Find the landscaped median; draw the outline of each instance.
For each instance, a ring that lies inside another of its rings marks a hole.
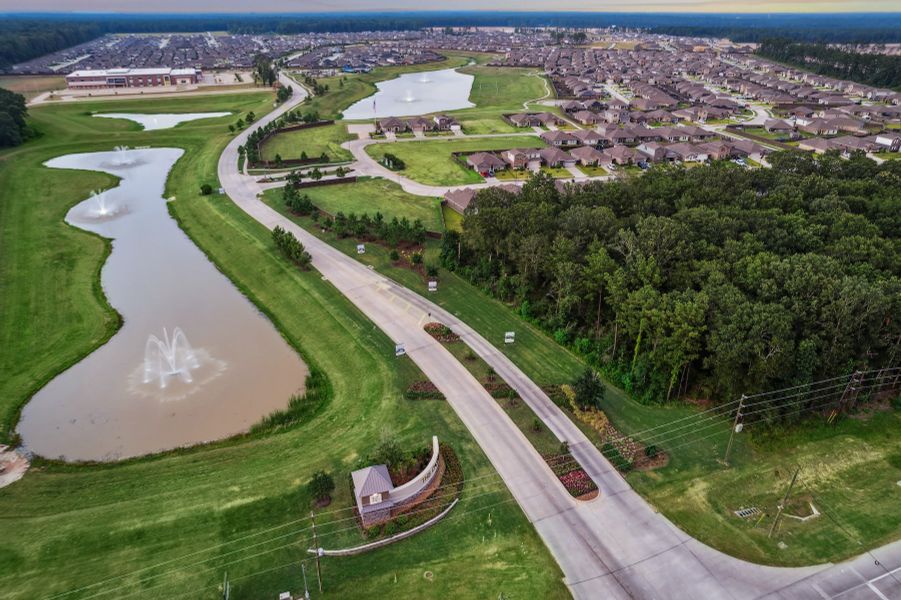
[[[574,497],[583,500],[594,499],[599,494],[597,486],[571,455],[567,443],[559,440],[544,425],[531,409],[506,382],[447,326],[438,322],[429,322],[424,327],[425,331],[438,341],[475,377],[488,393],[492,396],[539,453],[570,494]]]

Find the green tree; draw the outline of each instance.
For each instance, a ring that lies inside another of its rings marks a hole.
[[[335,488],[335,484],[331,475],[321,469],[313,475],[307,485],[307,490],[312,498],[321,504],[331,500],[331,495]]]

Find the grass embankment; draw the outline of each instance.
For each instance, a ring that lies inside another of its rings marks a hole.
[[[264,143],[261,149],[261,159],[268,161],[275,161],[278,154],[282,159],[299,159],[304,152],[308,158],[316,158],[324,154],[328,157],[331,162],[344,161],[349,161],[353,158],[349,150],[339,147],[342,143],[357,138],[348,133],[345,123],[336,123],[331,125],[319,127],[286,131],[275,134]]]
[[[484,182],[483,178],[477,173],[452,156],[454,152],[494,151],[515,148],[539,148],[547,145],[537,136],[507,136],[494,138],[462,138],[432,139],[421,141],[372,144],[366,147],[367,154],[380,161],[387,152],[393,154],[405,162],[405,169],[399,173],[417,182],[432,185],[459,185]]]
[[[866,418],[845,418],[832,427],[814,419],[792,430],[768,434],[752,424],[736,437],[728,469],[721,464],[731,425],[727,420],[698,415],[698,409],[689,405],[653,406],[639,404],[615,386],[607,385],[602,408],[619,432],[629,435],[652,430],[637,437],[645,443],[657,445],[669,458],[667,465],[654,471],[634,471],[626,475],[631,484],[672,521],[701,541],[741,558],[757,562],[789,566],[841,560],[897,538],[901,532],[901,517],[894,507],[897,501],[897,482],[901,477],[901,450],[893,433],[901,424],[899,411],[878,411]],[[521,318],[511,308],[486,295],[455,274],[441,269],[438,292],[427,293],[427,283],[420,275],[391,261],[386,248],[370,245],[365,256],[356,256],[354,239],[335,240],[333,233],[321,233],[307,218],[295,220],[340,249],[442,306],[473,327],[540,385],[554,385],[571,381],[586,367],[580,359]],[[796,464],[803,466],[796,494],[801,501],[809,498],[823,515],[805,522],[784,518],[778,534],[768,539],[767,531]],[[767,514],[762,520],[738,518],[732,511],[755,505]],[[424,263],[438,264],[439,242],[427,242]],[[503,344],[503,333],[516,330],[516,343]]]
[[[354,558],[324,560],[325,592],[336,597],[422,596],[477,598],[537,594],[543,597],[566,597],[560,573],[480,450],[445,402],[403,400],[403,389],[423,376],[409,360],[393,358],[393,344],[315,271],[302,273],[277,256],[267,231],[222,196],[200,197],[199,183],[214,180],[219,153],[230,137],[224,125],[201,121],[155,132],[135,131],[128,122],[92,120],[86,104],[54,106],[33,110],[33,120],[45,136],[2,156],[0,183],[17,193],[3,195],[0,246],[4,308],[0,313],[3,349],[0,376],[5,424],[11,425],[10,408],[22,404],[41,381],[104,341],[115,315],[96,292],[98,270],[104,257],[104,241],[64,225],[61,216],[89,190],[113,183],[103,174],[53,171],[40,166],[46,158],[72,152],[109,149],[117,144],[183,147],[186,151],[169,176],[166,194],[178,198],[169,207],[186,231],[233,282],[264,310],[314,370],[327,376],[328,399],[312,421],[282,431],[111,465],[70,465],[38,462],[22,481],[0,490],[3,542],[0,552],[0,588],[9,599],[45,596],[79,589],[66,598],[186,596],[211,599],[222,597],[218,587],[227,569],[234,598],[274,597],[279,591],[302,589],[298,560],[308,557],[310,500],[304,484],[316,469],[334,472],[337,485],[332,505],[317,519],[322,545],[328,548],[361,542],[348,518],[351,499],[346,473],[390,431],[406,449],[422,446],[434,434],[457,450],[468,481],[461,502],[442,524],[404,543]],[[223,109],[264,114],[272,98],[256,94],[214,98],[104,102],[104,108],[141,112],[160,101],[173,104],[168,108],[189,111]],[[435,574],[431,581],[423,580],[426,569]]]
[[[364,178],[353,183],[320,187],[304,188],[300,193],[308,195],[315,206],[333,215],[342,212],[346,215],[353,213],[374,215],[378,211],[389,221],[396,216],[399,220],[405,217],[411,221],[420,219],[428,231],[443,232],[440,199],[413,195],[406,192],[397,184],[387,180],[378,178]],[[274,189],[265,191],[264,195],[274,203],[280,202],[282,189]]]

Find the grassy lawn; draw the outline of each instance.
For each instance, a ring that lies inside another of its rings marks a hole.
[[[512,180],[516,181],[529,179],[532,174],[532,172],[526,169],[507,169],[500,171],[496,171],[494,175],[498,180],[506,181],[507,180]]]
[[[459,213],[446,205],[442,205],[442,211],[444,219],[445,229],[449,231],[462,231],[462,224],[463,216]]]
[[[540,138],[533,136],[483,138],[469,139],[462,138],[433,139],[422,141],[372,144],[366,147],[367,153],[378,160],[382,159],[386,152],[393,154],[405,162],[406,168],[402,171],[403,175],[421,183],[433,185],[457,185],[483,182],[482,177],[453,158],[452,153],[459,152],[491,151],[522,147],[527,148],[544,147],[544,143]]]
[[[388,220],[405,217],[412,221],[418,219],[422,221],[428,231],[443,232],[443,226],[439,199],[408,194],[396,183],[380,178],[366,178],[353,183],[303,189],[302,193],[309,195],[314,205],[334,215],[338,212],[373,215],[378,211]],[[263,193],[268,204],[281,204],[281,189],[272,189]]]
[[[307,157],[314,158],[326,154],[331,161],[350,161],[353,157],[349,151],[340,147],[341,143],[357,138],[347,132],[346,124],[336,123],[327,126],[281,132],[268,139],[261,148],[261,159],[269,161],[274,161],[276,155],[280,155],[282,159],[300,159],[302,151],[306,153]]]
[[[472,74],[474,78],[469,100],[477,106],[448,113],[458,119],[466,132],[471,134],[492,133],[503,133],[521,131],[502,119],[501,114],[520,112],[524,110],[523,103],[542,97],[546,92],[544,81],[534,69],[522,68],[503,68],[480,65],[470,65],[459,70],[464,73]]]
[[[470,135],[508,133],[525,132],[529,130],[516,127],[509,123],[499,116],[497,117],[473,118],[461,120],[461,124],[465,133]]]
[[[591,177],[602,176],[606,176],[611,173],[601,166],[595,166],[577,165],[577,169],[587,176]]]
[[[877,412],[868,419],[848,418],[831,427],[814,420],[792,431],[769,433],[753,426],[735,438],[729,469],[720,464],[729,436],[730,424],[724,419],[698,416],[698,409],[689,405],[651,406],[637,403],[621,390],[608,384],[602,408],[620,433],[633,434],[657,428],[638,439],[659,446],[669,457],[667,465],[655,471],[634,471],[626,475],[631,484],[661,512],[699,540],[741,558],[762,563],[793,566],[841,560],[897,538],[901,532],[901,516],[893,507],[897,500],[897,481],[901,479],[901,450],[893,433],[901,424],[898,411]],[[438,292],[428,294],[426,282],[413,271],[393,264],[386,249],[371,244],[364,256],[356,256],[354,239],[337,240],[331,233],[323,234],[306,219],[295,219],[338,248],[444,307],[477,330],[541,386],[571,381],[585,366],[578,357],[517,316],[512,308],[489,297],[452,272],[440,271]],[[804,523],[787,518],[772,540],[766,537],[776,507],[796,463],[802,466],[796,497],[811,500],[823,515]],[[755,505],[766,514],[760,522],[740,519],[732,511]],[[429,242],[425,254],[425,264],[437,264],[439,242]],[[516,417],[505,408],[522,428],[531,424],[530,410]],[[516,344],[502,344],[504,331],[516,330]],[[537,448],[545,442],[533,440]]]
[[[0,570],[0,588],[5,598],[43,597],[80,589],[73,597],[221,598],[220,584],[227,569],[234,598],[274,597],[279,591],[302,589],[298,560],[308,557],[310,500],[304,484],[318,468],[334,472],[337,485],[333,502],[316,520],[324,548],[361,543],[363,538],[348,525],[350,494],[346,473],[389,432],[409,449],[422,447],[433,433],[456,449],[468,481],[461,502],[443,523],[409,541],[355,558],[323,560],[324,589],[332,597],[422,596],[424,584],[435,597],[568,597],[555,564],[475,443],[444,402],[403,400],[402,391],[423,374],[407,359],[394,359],[392,343],[316,272],[301,272],[276,255],[269,232],[222,196],[200,197],[198,183],[215,180],[218,155],[230,136],[223,126],[200,121],[172,130],[138,132],[117,121],[99,123],[83,113],[89,105],[60,105],[32,110],[34,123],[45,136],[0,156],[0,186],[13,192],[0,203],[0,254],[4,255],[0,276],[4,297],[0,383],[4,427],[11,427],[17,407],[47,378],[101,343],[116,327],[116,316],[103,301],[96,281],[106,245],[102,240],[64,225],[61,216],[90,190],[115,183],[99,173],[68,173],[42,168],[44,159],[76,151],[107,150],[117,144],[185,147],[186,151],[168,178],[166,194],[177,196],[169,208],[188,234],[229,278],[269,317],[314,371],[327,377],[327,401],[310,421],[278,431],[116,464],[90,466],[37,462],[23,480],[0,491],[0,514],[4,514]],[[172,108],[266,112],[272,98],[257,94],[173,100]],[[104,101],[105,108],[138,112],[169,100]]]
[[[564,178],[566,179],[574,177],[571,172],[565,168],[561,167],[557,167],[541,166],[541,172],[546,174],[553,178]]]

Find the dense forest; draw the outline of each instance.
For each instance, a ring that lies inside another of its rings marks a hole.
[[[99,36],[103,32],[98,25],[88,22],[68,22],[56,20],[5,19],[0,22],[0,70],[5,69],[14,64],[86,42]]]
[[[840,79],[859,82],[877,87],[901,88],[901,57],[875,54],[865,54],[850,52],[820,44],[799,43],[788,39],[768,39],[761,44],[756,52],[760,56],[785,64],[808,70],[823,75]]]
[[[26,116],[27,110],[25,100],[22,95],[0,88],[0,148],[20,145],[29,136],[30,132],[26,122]]]
[[[789,151],[771,155],[772,169],[745,170],[727,162],[693,169],[670,166],[655,167],[642,176],[607,183],[593,182],[559,192],[549,178],[537,175],[516,195],[496,187],[480,191],[464,216],[462,234],[448,233],[442,246],[442,264],[516,308],[524,318],[540,325],[642,400],[652,402],[692,395],[726,401],[747,393],[807,383],[820,378],[844,374],[860,367],[878,367],[898,361],[901,306],[901,161],[874,162],[859,154],[847,161],[832,153],[820,157]]]

